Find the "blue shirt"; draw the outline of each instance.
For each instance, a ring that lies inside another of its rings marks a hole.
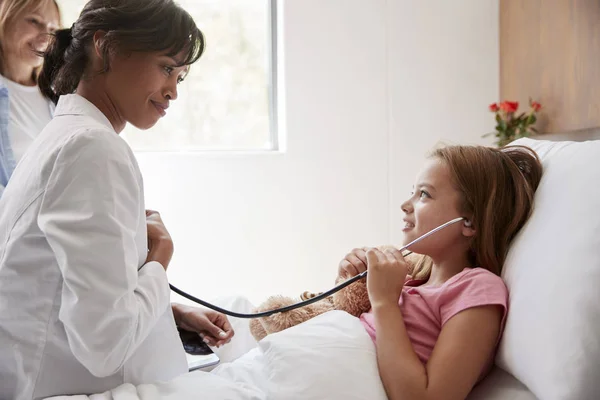
[[[9,131],[10,117],[11,108],[10,107],[10,95],[9,90],[5,83],[0,78],[0,199],[16,167],[17,163],[14,152]],[[50,115],[54,115],[55,104],[48,100],[49,105]]]
[[[15,168],[16,164],[10,142],[9,131],[8,133],[9,117],[9,113],[10,109],[9,104],[9,95],[8,90],[4,84],[0,80],[0,198]]]

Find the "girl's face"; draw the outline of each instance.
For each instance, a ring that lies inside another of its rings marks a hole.
[[[37,55],[36,51],[45,51],[50,39],[50,34],[54,33],[59,27],[59,13],[54,1],[46,1],[41,6],[34,10],[27,10],[13,20],[7,28],[5,33],[4,48],[5,55],[10,62],[33,68],[41,66],[44,59]]]
[[[469,217],[461,214],[459,207],[461,199],[460,192],[453,187],[452,177],[448,168],[443,162],[437,159],[429,159],[418,175],[410,198],[401,205],[404,213],[403,244],[404,246],[420,236],[449,221],[458,217]],[[474,229],[465,227],[464,220],[446,227],[414,245],[408,249],[414,252],[432,257],[445,253],[448,248],[459,245],[468,249],[469,237],[474,234]]]
[[[178,66],[178,55],[174,58],[158,53],[143,53],[139,52],[126,55],[113,57],[110,64],[110,68],[106,75],[107,92],[114,103],[122,119],[141,129],[148,129],[155,125],[161,117],[165,116],[170,103],[177,99],[177,85],[184,79],[189,66]]]

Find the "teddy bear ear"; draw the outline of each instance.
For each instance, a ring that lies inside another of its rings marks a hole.
[[[252,335],[255,339],[257,342],[263,339],[267,336],[267,333],[264,328],[259,318],[254,318],[256,319],[251,319],[249,323],[250,331]]]
[[[322,294],[324,292],[317,293],[313,293],[308,291],[304,291],[300,296],[300,298],[302,301],[306,301],[318,296]]]

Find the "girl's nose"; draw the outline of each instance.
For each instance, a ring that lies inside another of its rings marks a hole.
[[[401,206],[402,211],[407,214],[409,214],[413,212],[412,202],[411,204],[410,200],[406,200]]]

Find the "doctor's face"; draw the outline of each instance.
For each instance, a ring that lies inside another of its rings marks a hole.
[[[118,55],[111,60],[110,70],[106,77],[109,94],[122,118],[136,127],[143,130],[151,128],[166,114],[171,102],[177,99],[177,85],[182,82],[188,71],[189,66],[180,66],[179,57],[171,57],[161,53],[149,53],[137,52],[122,56]]]

